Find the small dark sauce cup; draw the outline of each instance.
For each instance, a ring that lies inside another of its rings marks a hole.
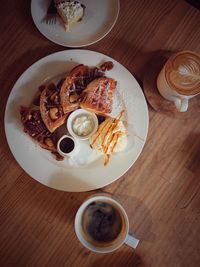
[[[59,140],[57,144],[57,148],[60,155],[61,154],[63,156],[72,156],[77,153],[77,143],[73,137],[67,135],[63,135],[65,136],[62,136]]]

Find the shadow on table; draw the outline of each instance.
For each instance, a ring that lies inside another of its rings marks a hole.
[[[132,234],[136,236],[141,242],[144,241],[154,242],[156,238],[156,235],[151,231],[152,229],[152,217],[150,211],[146,205],[141,201],[135,197],[124,194],[112,194],[114,195],[109,195],[118,201],[125,209],[128,215],[130,228],[130,234]]]
[[[127,250],[123,250],[119,249],[119,250],[115,252],[110,254],[100,255],[97,256],[98,259],[94,261],[90,266],[88,263],[88,266],[93,267],[101,266],[112,267],[123,267],[121,266],[130,267],[135,267],[144,266],[142,261],[141,257],[137,254],[131,249]]]

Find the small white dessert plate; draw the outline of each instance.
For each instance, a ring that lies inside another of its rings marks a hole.
[[[35,24],[38,29],[45,37],[53,42],[63,46],[70,47],[81,47],[85,46],[90,45],[100,40],[106,36],[111,30],[115,24],[117,20],[119,12],[120,6],[119,0],[80,0],[80,4],[81,3],[85,5],[85,11],[83,19],[72,27],[69,32],[65,32],[64,28],[61,21],[59,17],[58,18],[56,24],[50,25],[45,23],[45,18],[48,7],[50,3],[50,0],[31,0],[31,12],[33,20]]]

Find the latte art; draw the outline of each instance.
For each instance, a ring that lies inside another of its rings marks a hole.
[[[176,55],[169,60],[166,65],[165,71],[166,79],[171,88],[178,93],[179,93],[183,95],[194,95],[200,92],[200,57],[199,55],[195,53],[185,52],[186,53],[181,53]]]

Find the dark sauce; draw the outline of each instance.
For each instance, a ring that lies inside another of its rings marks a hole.
[[[103,122],[105,121],[106,117],[101,115],[97,115],[98,123],[99,125]]]
[[[33,100],[33,104],[36,106],[40,106],[40,97],[41,95],[40,94],[36,96],[35,97]]]
[[[74,141],[70,138],[67,137],[65,138],[62,140],[61,139],[60,146],[60,150],[64,153],[68,153],[72,152],[75,146]]]

